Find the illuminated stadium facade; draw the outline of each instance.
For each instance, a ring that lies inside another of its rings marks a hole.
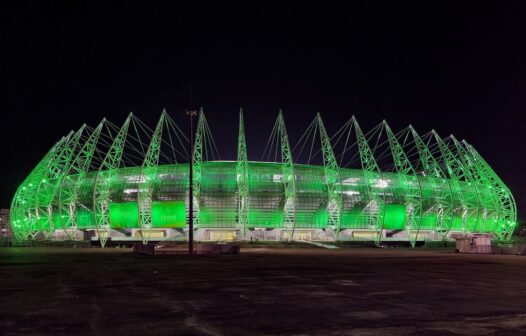
[[[164,110],[156,127],[152,130],[131,114],[120,128],[104,119],[95,129],[84,125],[76,132],[71,132],[55,144],[18,188],[11,205],[11,224],[18,240],[37,239],[98,239],[104,247],[108,240],[123,241],[185,240],[188,236],[189,182],[189,158],[193,163],[193,200],[195,240],[206,240],[364,240],[379,243],[387,241],[407,241],[414,245],[417,241],[450,239],[454,233],[490,233],[500,240],[509,240],[516,224],[516,209],[512,194],[504,183],[471,145],[452,136],[441,138],[434,130],[421,136],[410,126],[395,134],[385,121],[364,134],[354,116],[330,138],[318,114],[294,147],[290,145],[283,116],[280,111],[263,156],[264,160],[248,161],[242,112],[239,120],[237,161],[221,161],[203,112],[199,116],[192,155],[188,155],[189,140]]]

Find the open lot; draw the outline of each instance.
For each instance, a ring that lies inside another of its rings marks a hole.
[[[447,250],[351,248],[332,250],[316,248],[264,248],[242,249],[242,255],[153,257],[133,254],[129,249],[15,248],[0,248],[0,335],[7,335],[358,335],[492,335],[526,334],[526,258],[518,256],[478,255],[460,255]]]

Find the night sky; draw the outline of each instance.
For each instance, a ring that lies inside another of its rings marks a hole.
[[[292,144],[298,139],[318,111],[331,134],[354,114],[365,131],[386,119],[395,131],[412,124],[422,134],[434,128],[443,136],[452,134],[473,144],[508,185],[517,199],[520,217],[525,219],[526,193],[525,158],[526,124],[526,1],[462,2],[354,2],[346,7],[308,6],[303,2],[276,5],[264,2],[248,7],[238,2],[217,1],[213,5],[195,1],[171,7],[152,6],[149,1],[135,7],[126,1],[111,4],[75,1],[37,3],[12,1],[0,4],[0,47],[2,88],[0,132],[2,151],[0,207],[8,207],[17,186],[52,145],[62,136],[85,123],[95,127],[104,116],[120,125],[131,110],[153,128],[164,107],[181,126],[186,126],[185,109],[203,106],[223,159],[234,159],[236,154],[237,118],[240,105],[245,111],[249,159],[258,161],[279,110],[283,109]]]

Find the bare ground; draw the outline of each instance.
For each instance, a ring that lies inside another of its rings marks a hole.
[[[127,249],[19,248],[0,248],[0,335],[324,335],[505,335],[526,334],[526,256],[462,255],[443,250],[351,248],[332,250],[313,248],[262,248],[244,249],[239,256],[180,256],[154,257],[135,255]]]

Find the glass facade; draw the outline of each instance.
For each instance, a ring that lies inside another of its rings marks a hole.
[[[416,219],[419,224],[419,230],[444,230],[439,225],[439,205],[436,201],[438,195],[444,195],[451,208],[446,217],[442,216],[446,229],[452,231],[493,232],[500,224],[497,210],[483,212],[483,208],[461,208],[458,195],[461,190],[474,205],[482,199],[493,200],[492,189],[482,185],[467,185],[468,182],[461,182],[456,190],[449,181],[421,176],[406,178],[406,185],[401,185],[399,176],[395,173],[376,174],[370,181],[366,181],[361,170],[341,169],[341,190],[343,203],[341,229],[367,230],[371,229],[369,217],[375,213],[381,218],[382,228],[388,230],[404,230],[407,224],[408,210],[403,197],[407,192],[421,192],[421,217]],[[202,163],[200,198],[197,200],[199,216],[198,228],[237,228],[238,208],[237,203],[236,162],[218,161]],[[248,162],[248,188],[249,192],[247,229],[258,228],[284,228],[283,210],[285,201],[282,165],[278,163]],[[185,228],[188,222],[188,164],[160,165],[154,185],[152,205],[152,228]],[[295,229],[326,229],[328,221],[327,203],[328,199],[323,166],[295,165],[296,194]],[[138,195],[141,176],[140,167],[118,169],[110,186],[109,219],[113,229],[139,229]],[[79,181],[78,196],[75,206],[75,221],[78,229],[96,229],[93,206],[94,185],[96,172],[90,172]],[[49,209],[51,221],[43,217],[29,223],[30,231],[46,231],[53,225],[54,229],[66,228],[68,222],[60,210],[62,206],[59,197],[55,197]],[[39,189],[35,204],[38,208],[44,205],[43,196],[56,182],[50,179]],[[368,193],[375,193],[384,203],[380,206],[376,205],[367,197]]]

